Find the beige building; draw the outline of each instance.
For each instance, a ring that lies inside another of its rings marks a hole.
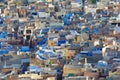
[[[89,70],[85,72],[84,71],[84,76],[92,77],[94,79],[92,80],[97,80],[99,78],[99,74],[98,70]]]
[[[49,77],[45,80],[57,80],[56,77]]]
[[[67,77],[66,80],[92,80],[91,77],[85,76],[75,76],[71,77]],[[93,80],[94,80],[94,79],[93,78]]]
[[[9,11],[10,13],[9,9],[5,8],[4,11],[4,13],[6,16],[9,15]]]
[[[63,76],[68,76],[69,74],[73,74],[77,76],[83,75],[83,74],[85,70],[86,69],[82,67],[84,66],[76,65],[64,65],[63,70]]]
[[[27,26],[26,26],[23,33],[25,39],[28,41],[32,39],[34,30],[35,30],[35,26],[31,25]]]
[[[31,80],[41,80],[45,79],[46,80],[56,80],[56,76],[52,75],[45,74],[47,75],[43,74],[39,75],[34,73],[30,74],[22,74],[18,76],[18,80],[24,80],[22,79]]]
[[[20,80],[27,78],[33,80],[40,79],[40,80],[44,78],[40,75],[36,74],[22,74],[18,76],[18,79],[22,79]]]

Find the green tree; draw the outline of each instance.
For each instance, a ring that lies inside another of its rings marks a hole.
[[[15,1],[17,2],[13,2],[18,6],[22,6],[24,4],[20,1]]]
[[[96,4],[97,0],[92,0],[92,4]]]
[[[54,63],[51,61],[50,60],[49,65],[52,65]]]

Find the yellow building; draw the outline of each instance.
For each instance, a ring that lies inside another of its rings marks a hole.
[[[49,38],[48,42],[48,46],[56,46],[57,45],[57,41],[51,40]]]
[[[73,40],[78,43],[81,42],[81,35],[77,35],[75,39]]]
[[[66,52],[66,59],[69,60],[75,56],[76,52],[75,50],[71,50],[67,49]]]

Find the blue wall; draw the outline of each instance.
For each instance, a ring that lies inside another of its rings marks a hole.
[[[58,40],[58,46],[61,46],[61,44],[65,44],[66,42],[66,40]]]

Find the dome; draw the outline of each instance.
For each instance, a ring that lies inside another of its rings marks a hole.
[[[98,63],[98,67],[101,68],[105,67],[109,64],[105,61],[99,61]]]

